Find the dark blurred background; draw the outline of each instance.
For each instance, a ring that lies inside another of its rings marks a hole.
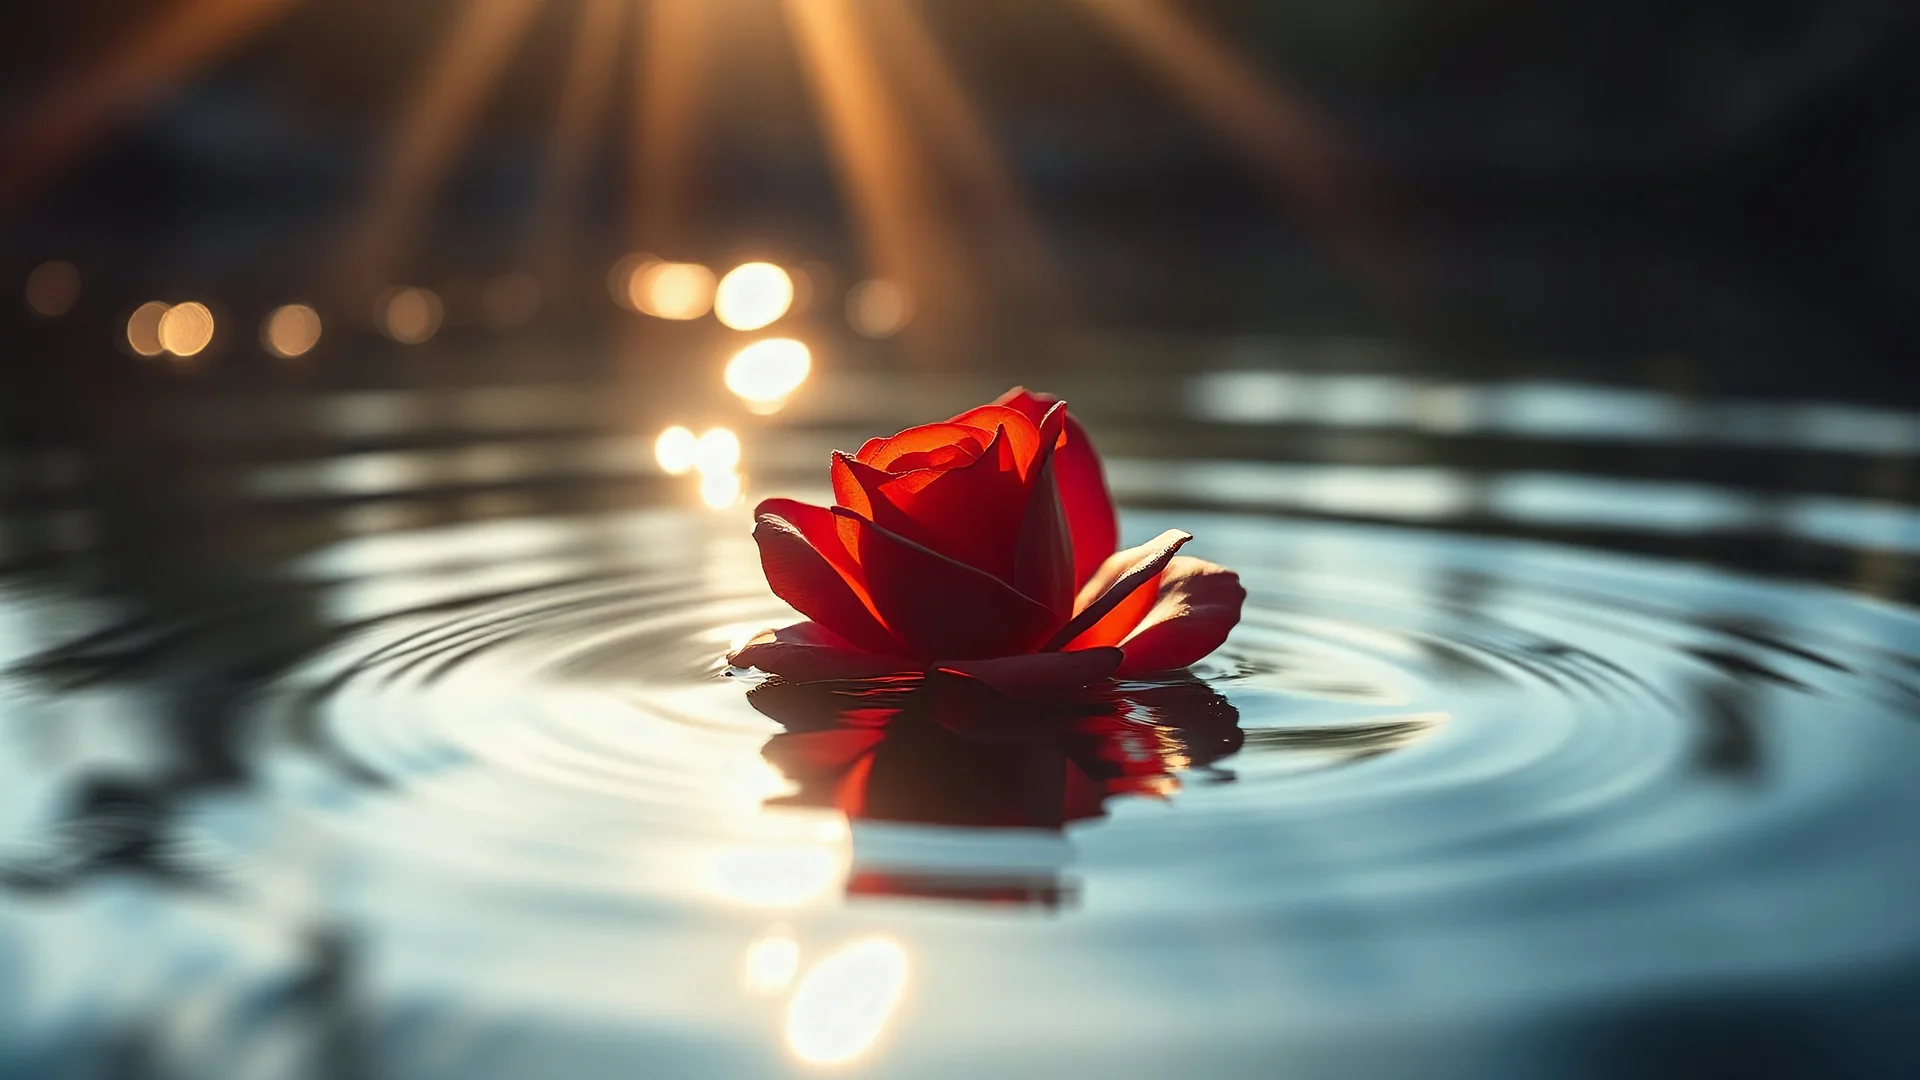
[[[215,298],[242,321],[286,297],[357,299],[399,281],[436,285],[518,271],[541,275],[543,327],[601,325],[619,316],[598,284],[608,265],[632,249],[720,265],[745,254],[824,264],[840,289],[879,269],[926,278],[920,313],[998,348],[934,347],[946,364],[1004,363],[1008,349],[1044,355],[1034,325],[1140,333],[1400,334],[1466,362],[1579,362],[1599,377],[1644,378],[1630,354],[1668,353],[1698,388],[1906,397],[1920,291],[1913,193],[1920,184],[1920,114],[1912,6],[1891,3],[1458,3],[1006,2],[786,5],[770,0],[664,3],[213,0],[126,4],[80,1],[13,12],[0,61],[6,128],[4,223],[9,280],[52,258],[83,270],[81,318],[98,325],[152,296]],[[14,304],[16,357],[36,340]],[[835,72],[820,81],[805,66],[817,54]]]
[[[1664,525],[1608,509],[1646,504],[1629,485],[1572,517],[1519,513],[1496,491],[1409,513],[1365,473],[1316,502],[1297,481],[1264,477],[1274,508],[1597,538],[1904,592],[1907,576],[1853,549],[1910,553],[1920,301],[1920,17],[1905,3],[1253,3],[1110,0],[919,2],[500,0],[406,4],[221,0],[76,2],[17,10],[0,45],[0,275],[19,291],[4,313],[9,563],[66,565],[81,550],[298,550],[336,533],[437,519],[657,501],[668,488],[648,449],[666,424],[726,425],[744,435],[747,491],[812,474],[817,452],[1022,380],[1070,394],[1120,458],[1445,468],[1478,484],[1518,465],[1630,484],[1706,481],[1709,493],[1667,490]],[[803,343],[805,387],[757,401],[722,391],[723,364],[769,335]],[[767,326],[709,315],[714,277],[749,259],[777,263],[794,291]],[[1788,497],[1855,500],[1811,531],[1780,526]],[[1118,477],[1133,502],[1182,502],[1191,485]],[[1712,507],[1729,493],[1760,508],[1728,518]],[[1890,540],[1859,543],[1861,509]]]

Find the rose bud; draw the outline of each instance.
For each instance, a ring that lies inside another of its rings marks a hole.
[[[1218,648],[1239,618],[1245,593],[1233,571],[1176,553],[1191,534],[1172,529],[1141,546],[1118,552],[1116,516],[1096,451],[1063,402],[1017,388],[991,404],[866,443],[855,455],[834,452],[830,470],[836,505],[824,508],[777,497],[758,504],[754,536],[771,590],[810,620],[759,635],[727,659],[793,680],[852,679],[937,670],[978,680],[1013,698],[1054,696],[1107,679],[1183,668]]]

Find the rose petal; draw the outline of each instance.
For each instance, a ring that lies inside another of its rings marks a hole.
[[[953,418],[949,423],[969,426],[988,431],[1004,428],[1013,450],[1013,455],[1023,479],[1030,476],[1033,462],[1042,446],[1038,426],[1045,411],[1031,415],[1001,404],[990,404],[971,409]]]
[[[756,508],[755,542],[759,548],[763,570],[772,591],[797,610],[860,648],[879,653],[903,652],[874,607],[851,554],[841,538],[836,521],[828,511],[791,500],[769,498]]]
[[[1119,645],[1126,655],[1116,675],[1123,676],[1182,668],[1205,657],[1220,646],[1239,620],[1246,593],[1234,571],[1191,557],[1175,557],[1163,573],[1156,602],[1137,628]]]
[[[1027,498],[1002,429],[978,459],[963,467],[937,473],[921,471],[895,476],[837,454],[833,468],[837,493],[844,484],[852,488],[840,502],[885,529],[1012,584],[1022,511]]]
[[[1182,530],[1167,530],[1148,543],[1111,555],[1081,590],[1076,602],[1077,613],[1068,624],[1055,633],[1044,648],[1085,647],[1115,645],[1134,629],[1157,601],[1158,590],[1147,586],[1163,571],[1181,547],[1193,538]]]
[[[1069,414],[1065,429],[1066,442],[1056,454],[1056,481],[1073,543],[1076,585],[1084,584],[1117,548],[1119,533],[1114,506],[1105,481],[1098,453],[1080,423]],[[994,403],[1014,409],[1037,423],[1056,400],[1049,395],[1036,394],[1023,388],[1014,388]]]
[[[776,630],[764,630],[726,658],[736,667],[751,667],[798,682],[859,679],[917,671],[921,666],[912,661],[859,648],[816,622],[803,622]]]
[[[1012,583],[1024,594],[1041,602],[1061,620],[1071,616],[1074,592],[1074,571],[1072,540],[1059,499],[1053,465],[1056,443],[1065,421],[1065,405],[1056,405],[1045,415],[1040,430],[1041,446],[1030,481],[1025,512],[1022,518]]]
[[[983,683],[1009,698],[1027,700],[1058,696],[1102,680],[1113,674],[1123,660],[1122,650],[1109,647],[1066,652],[1045,652],[983,660],[945,662],[937,670],[950,675],[964,676]]]
[[[1030,652],[1058,623],[1049,611],[990,574],[951,559],[840,507],[832,512],[855,536],[856,551],[877,610],[886,612],[887,624],[909,655],[922,659],[972,659]]]
[[[931,450],[911,452],[899,455],[889,466],[889,471],[899,473],[917,470],[933,470],[942,471],[963,466],[977,459],[982,452],[971,442],[963,444],[953,444],[941,446]]]
[[[855,456],[856,460],[890,472],[894,461],[904,455],[924,453],[948,446],[963,446],[976,456],[992,438],[992,430],[951,423],[935,423],[908,428],[889,438],[868,441]]]

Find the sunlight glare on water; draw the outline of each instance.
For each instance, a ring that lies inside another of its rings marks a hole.
[[[897,941],[884,937],[869,937],[844,946],[817,962],[801,979],[788,1006],[784,1031],[788,1045],[801,1062],[818,1065],[836,1065],[850,1062],[871,1050],[896,1010],[908,984],[907,952]]]

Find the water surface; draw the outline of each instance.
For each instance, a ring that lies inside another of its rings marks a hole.
[[[760,580],[743,504],[710,511],[602,433],[572,433],[575,458],[526,442],[238,457],[219,467],[251,509],[205,511],[234,535],[158,535],[144,563],[97,563],[109,585],[22,560],[0,598],[0,1074],[31,1076],[758,1076],[841,1068],[887,1076],[1621,1074],[1692,1061],[1719,1067],[1890,1070],[1920,1050],[1905,1019],[1920,1005],[1920,616],[1900,602],[1907,508],[1839,478],[1770,492],[1736,469],[1634,475],[1644,447],[1713,443],[1755,453],[1907,455],[1900,415],[1874,429],[1797,405],[1775,439],[1741,427],[1733,404],[1615,425],[1619,400],[1572,391],[1393,383],[1272,385],[1189,379],[1178,417],[1137,419],[1121,389],[1094,399],[1130,539],[1185,527],[1195,553],[1239,569],[1251,599],[1228,646],[1185,676],[1118,685],[1071,709],[1023,710],[939,686],[783,688],[721,663],[729,643],[791,617]],[[748,439],[746,477],[760,491],[806,487],[817,449],[866,421],[822,409]],[[617,506],[581,505],[555,495],[554,471],[649,484]],[[1340,438],[1444,441],[1411,457],[1304,449]],[[81,499],[75,510],[109,530],[148,511]],[[363,428],[386,415],[363,397],[320,413]],[[1773,538],[1699,559],[1699,534]],[[1512,468],[1487,457],[1499,439],[1542,440]],[[1336,403],[1303,422],[1273,413],[1305,393]]]

